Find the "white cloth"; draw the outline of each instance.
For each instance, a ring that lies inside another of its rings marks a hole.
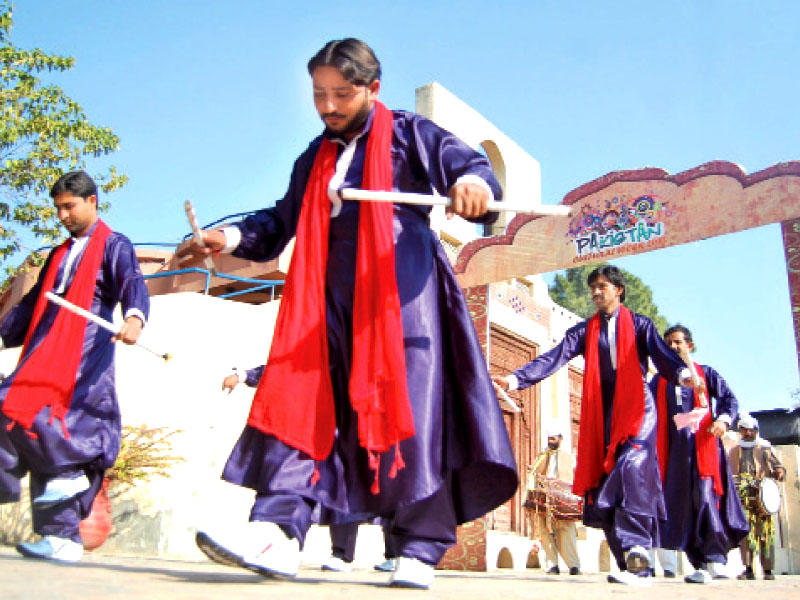
[[[741,428],[754,429],[758,429],[758,421],[753,417],[749,414],[745,413],[739,416],[738,426]]]

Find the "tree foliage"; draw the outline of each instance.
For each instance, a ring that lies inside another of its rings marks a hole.
[[[549,289],[550,295],[553,301],[563,306],[581,317],[588,318],[596,312],[587,283],[587,277],[592,270],[606,263],[597,263],[566,270],[564,275],[557,274],[554,283]],[[654,301],[651,289],[639,278],[628,271],[622,270],[626,284],[626,294],[625,305],[631,310],[649,318],[654,322],[658,331],[662,334],[668,327],[668,320],[661,315]]]
[[[6,267],[6,275],[14,274],[15,269],[9,265],[9,259],[26,247],[24,240],[34,238],[39,245],[50,245],[60,240],[63,235],[48,192],[53,183],[65,172],[86,168],[85,157],[100,157],[119,149],[119,139],[110,128],[91,124],[79,104],[67,96],[61,88],[41,81],[40,74],[69,71],[75,64],[74,58],[46,54],[41,49],[25,50],[15,47],[11,41],[12,9],[7,0],[0,0],[0,139],[0,259]],[[104,172],[93,175],[103,192],[109,193],[127,183],[127,177],[111,166]],[[107,204],[101,204],[101,209],[107,208]]]

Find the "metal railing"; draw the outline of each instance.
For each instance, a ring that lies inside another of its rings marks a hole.
[[[212,277],[245,283],[255,284],[251,287],[217,296],[225,299],[237,296],[260,291],[270,288],[270,300],[274,300],[275,296],[275,287],[285,284],[283,280],[265,280],[235,276],[231,274],[216,272],[212,273],[210,270],[198,267],[187,268],[144,275],[144,279],[153,279],[174,276],[189,273],[201,273],[205,275],[204,291],[204,295],[208,295]]]

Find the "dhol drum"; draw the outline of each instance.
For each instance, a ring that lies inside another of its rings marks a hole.
[[[776,481],[769,478],[764,478],[760,479],[745,479],[746,485],[740,487],[740,495],[744,508],[750,512],[764,516],[776,514],[780,510],[781,502],[780,490]]]
[[[568,521],[578,521],[582,519],[583,507],[583,499],[571,492],[571,484],[556,480],[538,480],[536,488],[528,491],[527,499],[524,504],[525,508],[532,511],[541,512],[551,511],[554,519]]]
[[[765,478],[760,480],[758,499],[759,506],[763,514],[777,514],[781,506],[781,497],[779,487],[775,479]]]

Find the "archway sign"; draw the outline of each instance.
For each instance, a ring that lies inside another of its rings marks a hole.
[[[505,234],[476,240],[466,245],[457,258],[455,272],[468,297],[485,295],[478,289],[492,282],[569,268],[691,242],[780,222],[782,227],[798,356],[800,364],[800,161],[780,163],[748,176],[739,165],[723,161],[714,161],[674,175],[658,168],[613,172],[579,187],[565,196],[562,203],[571,207],[569,217],[517,215],[509,224]]]

